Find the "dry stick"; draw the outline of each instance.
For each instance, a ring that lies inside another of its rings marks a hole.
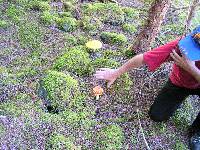
[[[137,98],[136,104],[137,108],[136,113],[137,111],[137,115],[139,127],[140,130],[145,144],[148,150],[150,150],[150,148],[146,139],[145,136],[143,128],[141,124],[140,116],[139,111],[139,103]],[[142,90],[145,84],[145,82],[143,83],[144,82],[139,83],[141,84],[140,88],[141,87],[139,91],[139,95],[142,95]]]

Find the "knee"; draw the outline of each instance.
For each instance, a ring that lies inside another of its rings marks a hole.
[[[166,116],[162,113],[158,111],[156,111],[152,109],[150,109],[149,114],[150,119],[156,122],[160,122],[165,121],[169,119],[170,118]]]

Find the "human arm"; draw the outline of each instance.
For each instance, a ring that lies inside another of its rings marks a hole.
[[[172,53],[170,53],[170,55],[173,59],[175,63],[183,69],[188,72],[200,83],[200,70],[195,66],[195,62],[193,61],[188,60],[184,55],[182,57],[178,55],[175,51],[172,51]]]
[[[134,68],[137,68],[143,65],[144,63],[144,61],[143,54],[138,54],[140,55],[137,55],[132,58],[120,67],[116,69],[102,68],[101,67],[100,71],[95,71],[97,72],[93,75],[98,79],[100,79],[107,80],[108,82],[108,87],[111,86],[111,85],[118,77],[124,73],[129,71],[130,70]]]

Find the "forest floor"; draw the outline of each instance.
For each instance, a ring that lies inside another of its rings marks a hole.
[[[148,112],[150,107],[159,91],[168,79],[172,64],[168,63],[164,64],[154,72],[149,72],[146,66],[133,70],[119,78],[110,89],[106,88],[106,81],[96,80],[93,75],[97,69],[104,67],[115,68],[121,65],[134,55],[133,52],[128,49],[139,32],[144,22],[148,15],[149,4],[138,0],[118,0],[118,4],[112,3],[105,3],[85,1],[81,3],[74,0],[65,0],[64,2],[39,0],[35,1],[19,0],[12,2],[0,0],[0,105],[0,149],[4,150],[11,149],[69,149],[69,150],[80,149],[91,150],[102,149],[142,150],[147,149],[146,141],[151,150],[159,149],[168,150],[181,150],[188,149],[187,129],[194,119],[199,109],[199,98],[195,96],[190,96],[176,112],[174,116],[168,121],[161,123],[156,123],[149,119]],[[164,21],[160,32],[151,48],[153,48],[176,38],[183,34],[184,30],[184,22],[186,14],[184,9],[177,9],[184,5],[188,7],[188,1],[176,1],[171,6]],[[93,50],[86,47],[85,43],[93,39],[100,40],[103,44],[102,48],[97,50]],[[92,89],[97,85],[101,85],[104,90],[103,95],[97,100],[92,93]],[[199,20],[193,20],[191,28],[200,22]]]

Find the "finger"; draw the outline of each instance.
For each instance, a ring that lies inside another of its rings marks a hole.
[[[178,60],[181,60],[183,58],[181,56],[177,54],[175,50],[172,51],[174,57]]]
[[[109,70],[109,68],[101,68],[98,70],[104,71]]]
[[[113,81],[108,82],[107,87],[110,88],[110,87],[113,83],[115,80],[111,80]]]

